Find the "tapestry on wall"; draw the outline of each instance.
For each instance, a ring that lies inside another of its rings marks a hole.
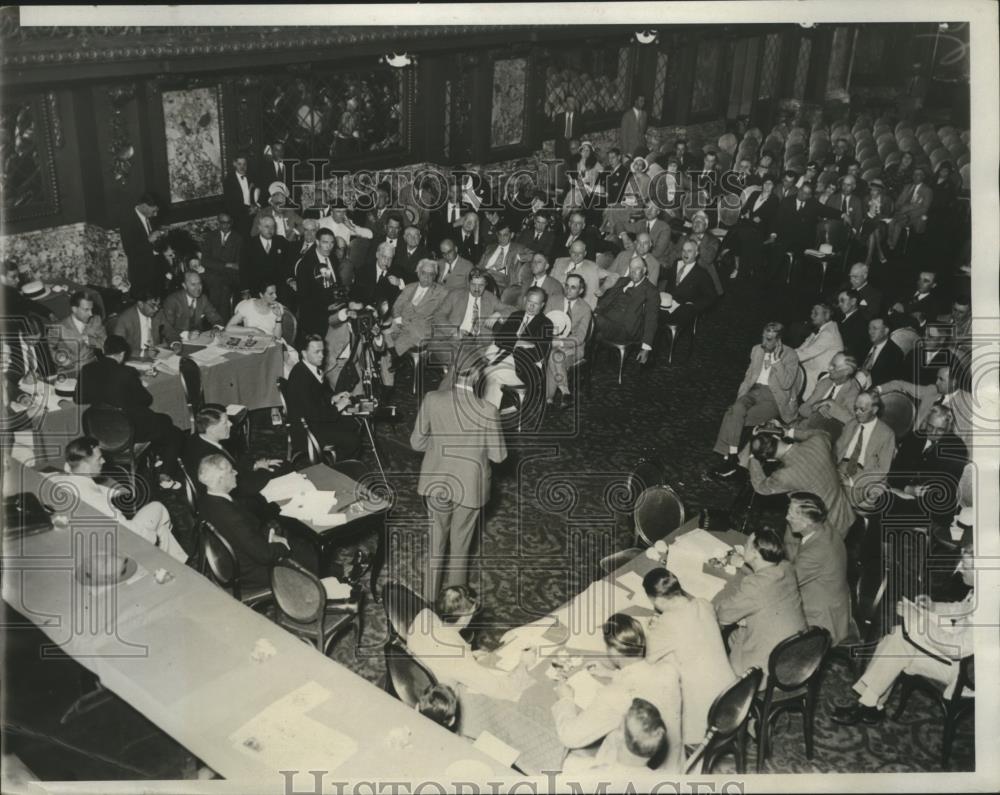
[[[215,87],[163,91],[162,95],[171,201],[177,203],[218,196],[222,193],[223,165],[222,139],[218,95]]]
[[[523,58],[514,58],[494,61],[493,69],[492,125],[491,144],[493,148],[518,144],[523,141],[526,109],[526,82],[527,60]]]

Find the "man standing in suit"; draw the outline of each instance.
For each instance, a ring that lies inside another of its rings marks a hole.
[[[204,278],[206,293],[210,302],[218,309],[224,320],[228,321],[232,314],[233,298],[239,292],[239,271],[242,255],[243,239],[238,232],[233,231],[232,217],[224,212],[218,216],[219,230],[206,235],[202,245],[202,264],[205,269]]]
[[[786,438],[779,438],[779,433],[761,432],[754,436],[749,446],[749,458],[747,464],[751,485],[756,493],[762,495],[787,494],[809,489],[818,494],[828,508],[828,524],[841,540],[845,538],[856,517],[844,492],[839,474],[833,462],[830,437],[823,431],[788,430]],[[764,465],[777,463],[777,467],[769,474],[765,474]]]
[[[245,241],[249,238],[253,214],[256,212],[259,191],[251,180],[248,171],[248,162],[245,156],[239,155],[232,162],[233,170],[226,175],[223,184],[223,200],[225,211],[232,219],[235,231],[239,233]]]
[[[879,502],[896,449],[896,439],[892,429],[878,417],[882,407],[881,399],[876,391],[860,392],[855,401],[853,418],[847,422],[834,448],[834,460],[837,464],[843,486],[856,510],[869,510]]]
[[[153,247],[150,241],[150,236],[154,230],[153,222],[159,211],[157,198],[152,193],[144,193],[131,211],[126,214],[122,221],[120,228],[123,249],[127,259],[128,279],[134,290],[156,285],[158,280]]]
[[[796,350],[800,362],[805,369],[806,379],[804,395],[810,397],[821,373],[827,371],[831,356],[845,348],[837,325],[832,319],[832,308],[822,301],[813,305],[810,316],[813,331]]]
[[[693,241],[686,241],[681,250],[682,258],[677,262],[675,267],[669,267],[665,270],[664,289],[671,295],[673,303],[663,313],[662,321],[667,324],[688,327],[693,323],[697,316],[706,310],[717,297],[709,275],[706,270],[698,266],[696,260],[698,251],[697,246]]]
[[[333,253],[335,237],[331,230],[324,228],[318,231],[316,247],[302,258],[297,269],[297,280],[300,306],[299,317],[299,332],[302,336],[315,334],[321,336],[326,334],[332,305],[338,297],[338,292],[343,286],[339,272],[339,266]]]
[[[827,509],[823,500],[815,494],[803,491],[791,493],[786,518],[787,523],[784,541],[786,555],[792,564],[801,595],[807,625],[825,628],[830,633],[832,645],[836,645],[850,636],[852,623],[850,593],[847,578],[847,553],[842,537],[835,535],[827,524]]]
[[[813,390],[799,408],[798,415],[791,426],[797,430],[820,430],[826,432],[834,443],[838,439],[845,423],[851,419],[855,399],[861,390],[860,385],[855,377],[858,367],[855,358],[841,351],[833,355],[826,368],[826,374],[818,380]]]
[[[740,567],[745,563],[753,571],[748,576],[729,580],[725,588],[713,598],[719,625],[739,624],[729,639],[729,659],[734,671],[743,672],[753,666],[761,668],[767,674],[770,654],[780,642],[807,628],[801,596],[793,567],[786,559],[782,540],[774,530],[764,528],[750,535],[746,544],[745,559],[741,560],[737,554],[733,565]]]
[[[571,321],[569,335],[553,340],[553,348],[546,371],[546,402],[551,405],[555,404],[557,397],[562,408],[570,408],[574,399],[569,385],[568,370],[584,357],[586,343],[593,320],[593,312],[588,304],[583,298],[586,288],[583,278],[578,274],[571,274],[567,278],[565,288],[565,296],[547,304],[548,309],[566,312]]]
[[[477,266],[489,275],[502,293],[511,283],[515,283],[519,274],[522,262],[526,261],[530,255],[529,249],[519,243],[512,241],[513,235],[510,223],[503,219],[496,228],[497,242],[486,249]]]
[[[124,338],[129,346],[129,350],[141,357],[147,355],[147,351],[155,348],[163,342],[162,329],[164,319],[161,309],[161,297],[148,290],[132,291],[136,304],[124,310],[115,321],[112,333]]]
[[[270,185],[276,182],[289,185],[292,175],[290,169],[286,168],[283,158],[284,152],[283,144],[279,142],[265,147],[264,157],[257,182],[260,185]]]
[[[428,392],[423,398],[410,440],[413,449],[424,454],[417,491],[426,501],[431,523],[428,567],[423,590],[425,598],[433,604],[442,585],[465,585],[468,581],[468,560],[481,510],[490,497],[491,462],[498,463],[504,460],[507,453],[496,406],[475,396],[476,369],[458,371],[452,389]]]
[[[523,405],[541,397],[543,391],[542,374],[551,344],[553,328],[552,323],[543,313],[548,296],[541,288],[531,287],[526,292],[524,298],[524,309],[511,312],[503,322],[494,327],[494,337],[495,353],[488,349],[489,364],[483,374],[483,398],[499,408],[502,397],[502,386],[526,386],[526,394]]]
[[[334,393],[322,369],[324,362],[324,339],[317,335],[307,335],[300,350],[300,360],[292,369],[289,375],[286,389],[289,417],[292,423],[293,446],[298,452],[306,448],[304,432],[298,420],[304,420],[322,448],[332,448],[338,460],[355,458],[361,446],[360,432],[357,422],[341,413],[350,405],[350,394],[346,392]]]
[[[884,317],[875,317],[868,324],[869,337],[871,341],[871,346],[863,362],[861,369],[868,373],[871,386],[878,386],[888,381],[896,379],[902,375],[903,357],[902,350],[889,338],[890,330]]]
[[[441,243],[440,248],[441,258],[438,262],[438,270],[437,283],[450,290],[463,289],[467,284],[469,275],[473,268],[472,263],[460,256],[453,241],[446,237]]]
[[[49,331],[49,344],[53,360],[59,373],[74,376],[86,365],[93,361],[97,352],[103,349],[106,333],[103,323],[93,312],[94,302],[84,290],[73,293],[70,297],[70,314]]]
[[[601,294],[601,284],[602,272],[594,262],[587,258],[587,247],[585,241],[577,239],[570,246],[568,257],[563,257],[556,260],[552,272],[552,278],[564,286],[567,276],[573,273],[577,273],[584,279],[586,286],[586,292],[585,299],[592,309],[596,309],[598,300]]]
[[[258,234],[249,238],[247,244],[243,246],[240,273],[240,286],[247,286],[264,283],[277,285],[280,290],[291,276],[287,271],[287,262],[288,242],[276,232],[275,219],[268,216],[261,219],[258,225]]]
[[[870,338],[868,337],[866,316],[859,307],[860,295],[851,288],[840,290],[837,296],[837,304],[844,318],[838,323],[838,329],[845,351],[855,357],[859,362],[864,361],[869,346]]]
[[[850,141],[845,138],[841,138],[836,141],[834,156],[832,162],[841,177],[847,176],[849,165],[857,165],[857,161],[852,154]]]
[[[636,358],[642,364],[646,364],[656,336],[659,308],[659,294],[655,287],[648,281],[645,263],[639,258],[634,258],[629,265],[629,281],[620,280],[602,295],[597,304],[595,315],[595,332],[599,339],[618,344],[641,343],[641,349]]]
[[[203,294],[202,276],[193,271],[186,271],[182,289],[166,297],[163,302],[163,337],[169,343],[181,340],[181,333],[200,332],[212,329],[221,330],[224,326],[223,319]]]
[[[574,95],[568,95],[563,102],[564,111],[556,115],[552,125],[552,135],[555,140],[555,154],[557,158],[564,159],[570,155],[569,142],[578,137],[582,129],[579,116],[579,105]]]
[[[637,95],[631,108],[623,114],[620,126],[620,142],[621,150],[628,155],[634,155],[639,146],[645,146],[646,131],[648,126],[648,114],[645,110],[646,98],[642,95]]]
[[[107,405],[121,409],[132,423],[135,443],[148,442],[163,461],[163,470],[176,475],[178,457],[181,450],[183,435],[168,415],[151,411],[153,399],[137,370],[125,364],[130,352],[128,344],[121,336],[111,335],[105,340],[103,356],[88,364],[80,371],[75,398],[78,405]]]
[[[783,324],[771,321],[763,329],[761,343],[752,349],[748,368],[738,391],[737,399],[729,408],[723,418],[714,449],[722,458],[712,469],[712,473],[721,477],[732,477],[739,470],[737,456],[744,427],[759,425],[779,417],[783,422],[791,422],[796,415],[798,407],[798,392],[801,386],[799,363],[795,350],[782,344]]]
[[[478,216],[473,210],[467,210],[463,216],[460,228],[454,235],[453,239],[460,255],[470,262],[478,262],[482,254],[483,246],[479,236],[479,223]]]
[[[428,236],[430,245],[437,248],[445,238],[453,238],[457,235],[465,213],[471,209],[469,203],[461,197],[458,184],[453,181],[448,184],[447,198],[444,205],[433,211],[428,222]]]

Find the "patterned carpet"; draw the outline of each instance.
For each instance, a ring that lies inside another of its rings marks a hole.
[[[561,605],[599,575],[596,562],[601,556],[632,545],[631,531],[610,506],[621,505],[625,477],[641,456],[654,455],[662,461],[690,513],[704,507],[729,507],[738,489],[701,476],[713,459],[711,448],[720,419],[741,380],[751,345],[757,341],[770,306],[777,320],[804,320],[809,310],[806,296],[769,290],[742,280],[726,284],[729,292],[700,324],[692,358],[686,361],[687,341],[680,341],[674,365],[661,358],[640,371],[634,361],[626,366],[623,386],[616,383],[617,367],[605,355],[595,365],[592,396],[572,410],[544,417],[539,429],[509,435],[510,456],[495,472],[494,487],[472,580],[486,605],[482,644],[489,649],[506,628],[524,623]],[[938,772],[942,715],[927,698],[915,693],[901,721],[885,720],[877,727],[841,727],[828,718],[834,704],[848,702],[852,677],[842,664],[826,670],[815,725],[816,749],[813,760],[806,760],[799,717],[783,718],[777,724],[768,772]],[[140,774],[169,777],[190,776],[194,764],[184,751],[120,702],[92,714],[90,731],[66,730],[26,709],[24,725],[46,737],[77,743],[103,752],[108,762],[56,752],[50,742],[21,740],[28,748],[47,748],[48,767],[35,768],[41,774],[64,775],[71,770],[81,777],[129,778]],[[390,517],[390,558],[383,574],[418,589],[428,520],[415,488],[421,457],[410,449],[409,436],[417,404],[407,371],[398,380],[399,423],[378,428],[378,442],[395,501]],[[387,633],[382,608],[368,600],[362,648],[355,650],[345,638],[330,655],[373,682],[385,673],[380,649]],[[964,720],[955,743],[952,769],[974,770],[973,720]],[[260,416],[254,443],[281,456],[285,442]],[[132,745],[120,753],[121,727],[128,727]],[[346,561],[354,548],[339,550]],[[370,451],[364,463],[375,469]],[[361,542],[374,549],[374,538]]]

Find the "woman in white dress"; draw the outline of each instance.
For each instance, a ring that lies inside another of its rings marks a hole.
[[[563,216],[568,217],[571,212],[584,205],[585,197],[593,193],[598,184],[599,175],[604,169],[598,158],[596,151],[591,143],[583,140],[580,145],[579,156],[575,164],[575,171],[570,171],[571,188],[567,195],[563,205]]]
[[[294,348],[294,339],[290,342],[283,340],[282,319],[286,310],[277,300],[277,292],[276,285],[272,283],[264,283],[251,290],[251,294],[255,296],[242,301],[235,307],[233,316],[227,325],[229,331],[241,327],[272,337],[284,347],[284,374],[286,378],[291,369],[298,361],[298,355]]]

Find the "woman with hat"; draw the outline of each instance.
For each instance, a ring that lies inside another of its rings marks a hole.
[[[571,186],[563,205],[563,217],[568,217],[572,211],[584,205],[586,197],[593,193],[598,184],[599,174],[605,170],[598,158],[597,151],[591,142],[585,140],[580,143],[579,155],[575,163],[575,171],[571,171],[569,175]]]
[[[865,264],[870,266],[876,255],[879,263],[887,262],[883,247],[885,236],[885,221],[892,217],[894,208],[892,200],[885,190],[885,184],[881,178],[874,178],[869,184],[869,194],[866,204],[866,209],[858,235],[859,240],[866,248],[866,255]]]

